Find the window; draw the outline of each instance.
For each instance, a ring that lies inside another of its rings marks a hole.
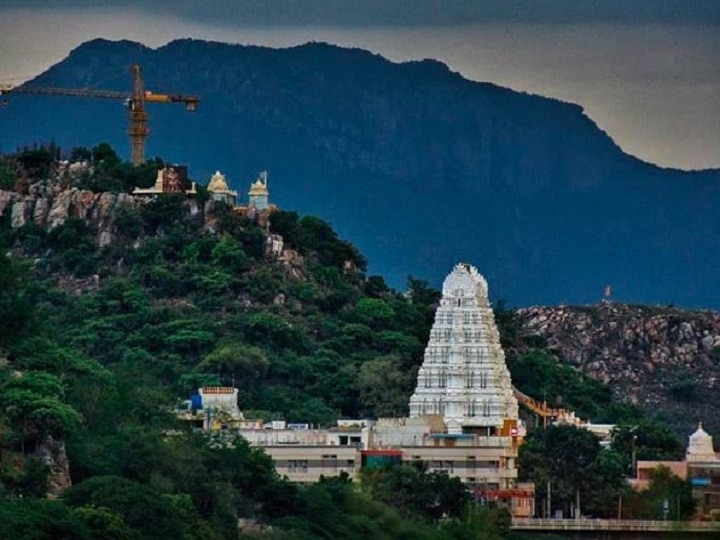
[[[427,388],[431,387],[431,377],[430,373],[426,371],[424,374],[424,384],[425,388]]]
[[[474,388],[475,378],[475,373],[471,371],[468,375],[467,379],[466,380],[466,388]]]
[[[491,414],[491,406],[489,401],[484,401],[483,404],[483,416],[488,418]]]
[[[444,369],[440,374],[439,385],[440,388],[445,388],[447,385],[447,373]]]
[[[476,416],[477,412],[477,403],[476,399],[472,399],[468,404],[468,416],[472,417]]]
[[[448,461],[438,461],[432,461],[432,467],[434,472],[440,472],[445,471],[449,473],[454,473],[454,462],[450,460]]]
[[[308,460],[288,460],[288,472],[307,472],[308,468]]]

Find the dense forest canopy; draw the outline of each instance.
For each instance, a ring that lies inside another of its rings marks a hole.
[[[380,276],[366,276],[366,258],[322,219],[285,210],[272,212],[267,223],[237,212],[221,202],[202,206],[214,216],[212,229],[201,226],[207,216],[188,213],[185,195],[169,194],[154,198],[139,208],[129,204],[117,208],[115,241],[99,249],[89,223],[72,216],[50,231],[31,222],[14,230],[5,218],[0,233],[0,538],[17,537],[20,531],[33,531],[34,538],[236,538],[238,517],[254,518],[273,527],[266,536],[282,538],[477,538],[479,526],[488,539],[508,537],[508,517],[499,509],[479,508],[457,479],[404,467],[364,475],[358,482],[343,476],[298,488],[279,476],[267,455],[242,439],[190,433],[174,416],[173,408],[202,384],[233,384],[240,389],[240,405],[247,416],[329,426],[338,418],[404,416],[440,294],[421,279],[409,276],[406,291],[392,290]],[[557,504],[567,504],[577,489],[587,489],[585,475],[606,488],[588,503],[598,515],[610,514],[614,498],[622,491],[630,457],[626,435],[610,450],[600,450],[596,439],[572,431],[535,430],[520,457],[525,476],[537,482],[556,481]],[[613,402],[608,388],[559,363],[547,349],[520,334],[511,312],[499,309],[497,315],[513,378],[523,391],[539,398],[562,395],[563,405],[591,418],[637,424],[641,413]],[[126,190],[145,184],[162,159],[137,170],[125,165],[106,144],[90,150],[75,149],[71,158],[88,160],[91,166],[74,186],[97,191]],[[53,177],[57,151],[39,148],[3,158],[0,168],[1,187],[22,190],[48,182],[71,182]],[[587,456],[561,484],[562,473],[550,460],[560,440],[576,440],[587,449]],[[73,487],[59,493],[59,500],[45,500],[56,473],[44,457],[60,448],[67,454]],[[672,435],[649,424],[643,456],[676,456],[682,449]],[[285,245],[301,254],[303,264],[291,268],[265,253],[267,234],[282,234]],[[663,476],[652,497],[666,489],[683,490]],[[197,197],[206,202],[208,194],[201,189]]]

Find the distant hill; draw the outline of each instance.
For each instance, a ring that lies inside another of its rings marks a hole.
[[[36,85],[122,89],[129,88],[128,65],[141,63],[149,90],[201,94],[200,112],[191,116],[179,106],[151,106],[148,156],[161,154],[189,165],[192,177],[204,182],[216,168],[224,172],[236,188],[244,192],[258,170],[269,169],[271,198],[281,206],[316,214],[333,223],[343,236],[352,238],[369,259],[371,272],[385,274],[394,285],[401,285],[407,272],[438,282],[457,260],[470,260],[489,278],[495,296],[515,305],[595,302],[609,283],[620,300],[699,307],[720,307],[720,221],[715,210],[720,206],[720,171],[687,172],[660,168],[627,155],[583,113],[582,107],[465,79],[434,60],[396,64],[365,51],[314,43],[280,50],[181,39],[154,50],[135,43],[95,40],[79,46],[69,57],[31,82]],[[17,95],[0,112],[0,149],[11,150],[22,144],[51,139],[63,146],[91,145],[105,139],[121,150],[127,148],[123,104],[114,101]]]
[[[532,307],[514,311],[520,333],[529,342],[529,336],[541,338],[540,344],[564,362],[575,367],[591,377],[608,385],[617,401],[638,406],[651,418],[673,428],[679,434],[688,434],[698,421],[703,421],[711,432],[720,430],[720,405],[716,399],[718,380],[720,376],[720,314],[716,311],[693,311],[667,307],[652,307],[602,302],[593,306]],[[531,389],[537,398],[547,397],[550,401],[558,397],[538,395],[539,389]],[[518,356],[511,345],[509,357]]]

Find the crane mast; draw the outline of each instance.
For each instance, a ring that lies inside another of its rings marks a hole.
[[[130,70],[133,77],[133,93],[83,88],[79,89],[51,87],[18,86],[0,90],[0,95],[14,93],[84,97],[124,100],[128,109],[129,121],[128,133],[130,141],[131,155],[131,161],[136,166],[144,163],[146,139],[149,133],[148,125],[148,117],[145,107],[145,103],[184,103],[187,111],[193,112],[197,110],[200,101],[198,96],[178,94],[173,95],[156,93],[145,90],[140,65],[133,65]]]

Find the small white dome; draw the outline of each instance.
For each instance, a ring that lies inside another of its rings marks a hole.
[[[697,430],[690,436],[686,453],[686,458],[688,462],[700,462],[715,461],[716,459],[713,444],[713,437],[703,430],[702,422],[699,422]]]

